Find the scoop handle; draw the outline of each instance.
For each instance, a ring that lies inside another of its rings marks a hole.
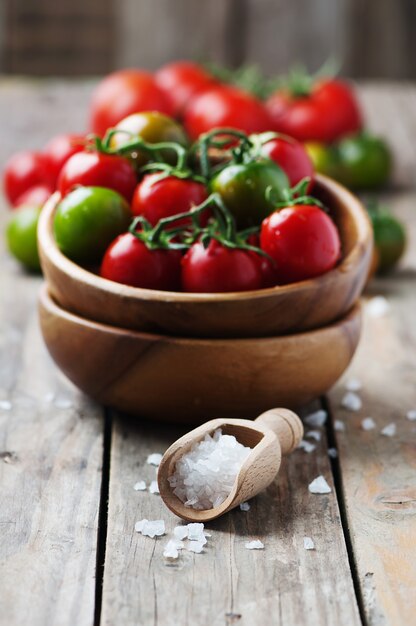
[[[297,414],[285,408],[274,408],[262,413],[255,421],[275,433],[279,440],[283,455],[286,455],[293,451],[299,444],[303,436],[304,429],[301,421]]]

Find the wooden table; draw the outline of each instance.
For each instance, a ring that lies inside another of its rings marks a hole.
[[[416,117],[416,87],[411,85],[367,84],[360,86],[360,95],[370,126],[388,137],[395,153],[397,166],[392,187],[382,197],[409,226],[410,246],[399,271],[388,278],[374,281],[367,294],[387,296],[391,309],[384,317],[373,318],[366,311],[362,342],[346,378],[313,407],[324,406],[330,413],[315,451],[309,454],[299,449],[285,462],[278,481],[253,501],[249,512],[235,511],[208,526],[212,535],[203,554],[182,553],[177,563],[169,564],[161,557],[166,538],[152,540],[134,532],[134,523],[142,518],[165,519],[169,532],[178,522],[156,495],[133,491],[136,480],[154,478],[154,468],[146,464],[147,454],[164,450],[184,429],[135,422],[96,405],[73,388],[55,368],[44,348],[37,324],[36,297],[42,279],[23,273],[1,246],[0,321],[0,623],[16,626],[162,625],[281,625],[289,626],[325,624],[351,626],[362,623],[380,626],[416,624],[416,422],[406,419],[406,412],[416,408]],[[42,146],[51,134],[84,128],[91,83],[5,80],[0,83],[1,163],[16,149]],[[353,375],[362,382],[363,410],[353,413],[339,407],[347,379]],[[311,495],[307,485],[321,473],[333,488],[329,495]],[[258,537],[265,543],[265,551],[247,551],[245,541]],[[360,422],[369,415],[375,419],[377,429],[364,433]],[[379,434],[383,427],[395,421],[398,433],[390,438]],[[302,544],[305,536],[313,537],[315,550],[307,552]],[[328,446],[338,449],[338,459],[329,459]],[[334,429],[335,420],[344,421],[345,432]],[[6,222],[6,206],[1,207],[1,222]]]

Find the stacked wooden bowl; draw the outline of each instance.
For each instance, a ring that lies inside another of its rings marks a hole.
[[[297,407],[326,392],[341,375],[351,360],[359,339],[361,320],[358,300],[366,281],[372,256],[372,230],[364,209],[358,199],[332,180],[319,175],[315,189],[316,194],[327,206],[340,232],[343,255],[337,267],[320,277],[290,285],[249,292],[218,294],[196,294],[165,292],[135,288],[108,281],[72,262],[59,251],[53,238],[53,219],[59,196],[53,196],[42,212],[38,228],[39,250],[46,283],[41,292],[39,302],[41,327],[47,347],[59,367],[79,388],[102,403],[142,417],[181,422],[200,421],[214,416],[229,417],[252,417],[273,406]]]

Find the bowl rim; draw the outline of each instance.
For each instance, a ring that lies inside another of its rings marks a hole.
[[[218,347],[225,346],[231,346],[235,344],[242,344],[246,345],[262,343],[300,341],[304,339],[311,339],[333,330],[344,327],[346,323],[362,320],[362,306],[360,299],[341,317],[324,326],[295,333],[262,337],[236,337],[218,338],[175,336],[165,334],[129,329],[92,320],[67,310],[57,303],[49,290],[48,286],[45,281],[41,286],[38,297],[39,303],[43,308],[72,323],[79,324],[96,330],[114,334],[118,336],[135,337],[146,340],[165,341],[171,344],[188,345],[199,345],[214,344]]]
[[[38,229],[38,245],[42,262],[42,253],[47,255],[54,266],[64,273],[87,285],[103,292],[128,299],[137,299],[149,301],[189,303],[244,301],[244,300],[265,298],[275,295],[282,295],[305,289],[311,289],[317,281],[331,281],[335,275],[342,273],[359,258],[369,239],[373,239],[370,221],[360,200],[346,188],[331,178],[317,173],[315,179],[317,183],[330,192],[338,196],[344,203],[348,205],[357,226],[357,240],[348,254],[342,258],[340,263],[329,271],[319,276],[302,281],[256,290],[238,292],[212,293],[195,293],[154,290],[126,285],[112,281],[92,272],[66,257],[59,249],[53,235],[53,217],[62,195],[57,191],[46,202],[39,218]]]

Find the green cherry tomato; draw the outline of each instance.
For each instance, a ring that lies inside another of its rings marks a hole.
[[[40,264],[37,246],[37,224],[41,209],[38,207],[24,205],[14,210],[13,215],[8,224],[6,232],[7,243],[10,251],[16,259],[20,261],[25,267],[36,272],[40,270]]]
[[[386,273],[394,267],[402,256],[406,246],[406,233],[403,224],[385,209],[373,208],[369,207],[369,214],[373,225],[374,235],[374,240],[378,258],[377,273],[382,274]]]
[[[133,114],[125,118],[117,124],[115,128],[119,131],[123,131],[116,134],[111,138],[111,148],[121,148],[127,143],[133,141],[138,137],[151,144],[165,142],[174,142],[186,147],[189,142],[184,129],[180,124],[170,117],[156,111],[142,112]],[[164,150],[162,155],[168,163],[176,164],[176,154],[170,150]],[[147,162],[148,158],[143,152],[137,154],[134,161],[140,166]]]
[[[231,164],[220,171],[211,181],[211,192],[217,192],[233,215],[239,228],[257,225],[275,209],[275,202],[284,199],[282,192],[290,187],[287,176],[279,166],[270,160],[265,159],[241,164]],[[271,190],[269,195],[267,189]]]
[[[392,161],[391,153],[389,148],[383,139],[365,133],[346,138],[342,140],[338,143],[337,149],[342,170],[342,176],[345,177],[341,182],[354,189],[370,189],[379,187],[386,183],[391,171]]]
[[[316,142],[308,142],[303,145],[312,161],[315,170],[320,173],[331,177],[336,178],[339,173],[339,169],[338,156],[333,148],[322,143]]]
[[[112,190],[100,187],[79,187],[70,193],[59,203],[54,220],[54,233],[57,244],[61,251],[72,260],[79,262],[99,262],[109,244],[120,234],[126,231],[131,220],[131,214],[128,203],[121,195]]]

